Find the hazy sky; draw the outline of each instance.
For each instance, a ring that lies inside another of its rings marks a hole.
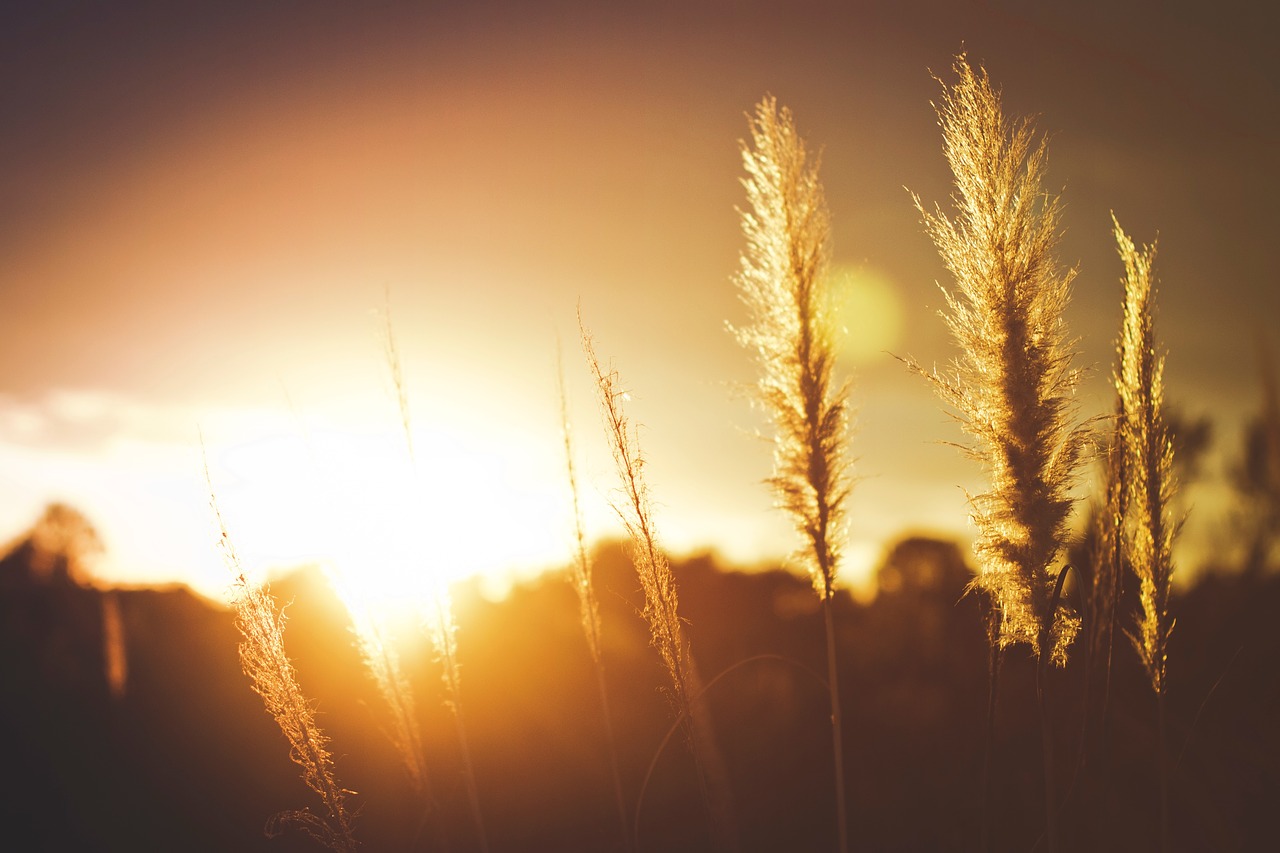
[[[1256,3],[801,3],[573,3],[42,3],[0,12],[0,535],[20,533],[51,498],[82,508],[107,540],[111,577],[133,580],[186,577],[212,593],[222,584],[200,459],[200,430],[229,523],[255,562],[286,563],[420,524],[402,493],[400,426],[379,329],[388,293],[432,510],[416,536],[459,570],[557,562],[569,538],[555,379],[557,334],[562,339],[591,532],[606,532],[611,468],[577,346],[576,307],[629,386],[666,541],[676,550],[711,545],[740,560],[784,553],[792,546],[763,486],[771,462],[757,416],[732,388],[753,374],[724,325],[742,318],[731,281],[742,245],[735,207],[743,203],[738,145],[751,107],[768,92],[793,110],[803,136],[823,153],[823,175],[834,223],[833,256],[847,294],[845,368],[853,371],[858,412],[851,576],[875,558],[884,539],[908,528],[966,533],[963,487],[980,487],[980,471],[938,440],[958,437],[928,388],[887,353],[940,362],[950,357],[935,282],[949,283],[907,192],[945,204],[950,184],[931,101],[961,48],[1002,87],[1009,112],[1033,115],[1050,138],[1049,179],[1066,203],[1062,261],[1080,266],[1069,320],[1092,375],[1080,398],[1082,414],[1104,413],[1120,293],[1109,211],[1142,243],[1160,235],[1158,331],[1169,349],[1168,395],[1191,414],[1213,416],[1220,457],[1191,498],[1202,533],[1221,521],[1219,474],[1238,451],[1240,424],[1258,405],[1257,342],[1277,318],[1274,263],[1280,101],[1272,33]]]

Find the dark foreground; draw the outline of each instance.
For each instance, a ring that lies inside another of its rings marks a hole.
[[[0,848],[18,851],[300,851],[321,849],[302,835],[265,838],[262,826],[273,813],[320,804],[302,784],[282,737],[239,669],[232,617],[181,589],[101,592],[32,569],[21,546],[0,564]],[[969,572],[952,545],[917,538],[900,544],[881,570],[886,591],[867,607],[840,597],[837,615],[852,848],[859,850],[977,850],[982,833],[988,654],[977,601],[962,594]],[[595,684],[573,593],[563,578],[549,577],[494,603],[468,587],[457,590],[463,707],[491,851],[622,851]],[[705,681],[729,669],[709,692],[719,745],[728,766],[742,851],[834,850],[833,787],[821,613],[808,582],[780,572],[721,572],[708,557],[675,566],[692,648]],[[1271,849],[1280,784],[1280,586],[1276,576],[1208,576],[1177,600],[1168,707],[1174,849],[1230,851]],[[411,794],[387,737],[385,711],[358,659],[341,608],[315,574],[303,572],[274,584],[275,595],[291,603],[286,643],[332,743],[341,783],[356,792],[357,834],[368,851],[476,850],[451,717],[424,637],[407,652],[433,786],[442,809],[431,817]],[[1063,850],[1158,849],[1155,706],[1126,638],[1117,636],[1110,690],[1080,654],[1051,680]],[[642,600],[622,549],[606,546],[597,555],[607,671],[627,809],[631,814],[650,763],[655,765],[637,822],[644,851],[699,851],[710,845],[692,763],[679,736],[653,761],[673,718],[660,689],[665,679],[638,611]],[[1025,652],[1014,649],[1004,660],[991,760],[991,850],[1033,849],[1043,822],[1042,759],[1032,666]],[[113,695],[104,667],[103,613],[117,606],[127,662],[124,691]]]

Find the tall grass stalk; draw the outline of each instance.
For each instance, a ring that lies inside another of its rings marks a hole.
[[[1124,546],[1123,528],[1127,510],[1127,461],[1121,436],[1122,420],[1118,415],[1106,456],[1103,500],[1095,511],[1090,545],[1093,576],[1089,591],[1091,619],[1087,649],[1092,663],[1101,659],[1103,693],[1100,711],[1100,721],[1104,739],[1107,727],[1115,629],[1123,586]]]
[[[1168,640],[1173,627],[1169,606],[1172,572],[1172,545],[1177,526],[1172,519],[1171,504],[1176,491],[1172,441],[1162,415],[1164,358],[1154,340],[1153,267],[1156,251],[1154,245],[1137,247],[1113,217],[1114,233],[1125,270],[1121,370],[1116,384],[1123,410],[1121,429],[1127,470],[1128,559],[1138,580],[1142,614],[1132,638],[1157,701],[1157,751],[1162,849],[1169,850],[1168,769],[1165,723]]]
[[[982,808],[980,836],[980,850],[986,853],[990,850],[991,822],[993,817],[992,788],[993,777],[992,758],[995,746],[997,701],[999,693],[999,678],[1003,662],[1003,649],[999,642],[1001,612],[989,599],[986,603],[987,636],[989,642],[988,665],[988,692],[986,724],[984,735],[982,777]]]
[[[645,596],[644,615],[650,627],[652,642],[661,657],[671,681],[670,698],[677,716],[683,715],[685,735],[696,766],[700,788],[708,811],[715,846],[722,849],[736,849],[737,843],[727,779],[717,747],[701,683],[678,610],[677,583],[667,558],[659,545],[648,488],[643,476],[643,458],[635,431],[622,406],[627,396],[616,370],[603,368],[595,353],[593,343],[579,316],[581,339],[586,360],[597,389],[601,412],[622,487],[620,498],[613,506],[627,531],[631,544],[631,558]]]
[[[219,546],[233,578],[231,601],[236,617],[235,622],[243,638],[239,646],[240,665],[289,743],[291,759],[301,767],[303,782],[320,796],[326,811],[324,818],[306,809],[280,812],[268,821],[267,833],[274,836],[280,826],[292,826],[302,830],[337,853],[352,853],[359,848],[352,832],[352,817],[346,802],[347,791],[336,782],[328,740],[316,722],[313,708],[299,687],[292,663],[285,651],[283,639],[286,617],[265,585],[250,581],[233,546],[215,496],[206,461],[205,473],[210,489],[210,502],[219,530]]]
[[[1063,316],[1075,270],[1061,271],[1054,254],[1059,236],[1060,202],[1042,190],[1046,149],[1029,120],[1009,121],[984,69],[975,72],[961,54],[952,65],[959,82],[945,89],[937,113],[955,183],[954,219],[938,208],[930,212],[914,197],[927,229],[957,285],[954,291],[943,290],[949,311],[943,316],[961,352],[947,377],[909,363],[932,382],[977,444],[966,450],[985,465],[990,476],[990,492],[969,497],[978,536],[975,546],[981,570],[973,585],[987,592],[1000,612],[998,644],[1028,643],[1038,656],[1037,683],[1042,716],[1045,781],[1046,835],[1050,852],[1056,848],[1056,801],[1054,795],[1047,664],[1065,664],[1067,649],[1080,626],[1077,617],[1056,606],[1054,563],[1064,544],[1078,469],[1091,437],[1090,425],[1076,423],[1073,399],[1080,375],[1071,365],[1073,342],[1066,337]]]
[[[606,682],[601,635],[601,620],[593,582],[593,566],[587,547],[576,470],[562,351],[557,337],[557,372],[562,434],[565,454],[567,479],[572,502],[575,539],[571,575],[572,583],[579,601],[581,620],[586,641],[593,663],[600,702],[615,800],[624,847],[628,852],[632,847]]]
[[[832,599],[845,533],[845,503],[850,490],[848,383],[836,384],[834,374],[836,356],[827,271],[830,225],[816,162],[811,162],[789,109],[779,111],[776,99],[768,96],[758,104],[751,122],[751,143],[741,144],[749,209],[740,214],[747,244],[735,282],[750,318],[749,326],[733,329],[738,341],[752,353],[761,371],[755,394],[774,425],[774,473],[768,481],[805,543],[799,554],[824,607],[834,766],[838,851],[848,850],[848,838],[840,700]]]
[[[446,701],[453,715],[470,810],[479,847],[485,853],[489,849],[484,819],[480,803],[461,700],[461,675],[457,644],[457,629],[450,592],[444,580],[433,577],[428,586],[428,600],[421,608],[421,616],[436,655],[441,664]],[[385,335],[386,357],[397,402],[414,484],[421,484],[413,436],[407,387],[388,309],[385,315]]]
[[[334,558],[323,564],[326,579],[348,613],[357,650],[389,712],[390,726],[386,734],[399,755],[403,769],[415,793],[422,799],[424,807],[423,825],[439,816],[440,810],[432,787],[417,719],[416,705],[412,689],[402,667],[391,628],[387,602],[395,596],[396,590],[372,590],[361,588],[348,567]],[[324,468],[319,462],[310,433],[297,411],[290,405],[306,444],[313,454],[313,469],[318,473],[312,485],[316,492],[322,494],[332,491],[335,485],[322,475]],[[330,510],[319,529],[322,536],[341,520]],[[329,541],[326,552],[333,556],[340,550],[335,541]],[[438,828],[443,841],[443,828]]]
[[[1104,452],[1100,496],[1093,500],[1076,567],[1085,573],[1084,674],[1080,706],[1083,710],[1081,732],[1075,769],[1066,799],[1070,798],[1087,766],[1104,788],[1110,784],[1110,707],[1115,633],[1123,582],[1124,550],[1123,528],[1125,516],[1125,456],[1120,434],[1121,416],[1110,418],[1111,429]],[[1100,694],[1095,702],[1095,689]]]

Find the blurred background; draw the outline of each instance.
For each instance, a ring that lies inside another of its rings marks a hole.
[[[200,448],[247,563],[280,568],[392,534],[404,445],[384,350],[389,311],[438,529],[433,538],[451,577],[485,573],[498,586],[566,559],[569,521],[560,450],[555,360],[560,339],[593,536],[617,529],[608,507],[610,471],[578,346],[577,309],[630,390],[668,547],[685,554],[708,546],[739,562],[786,555],[795,545],[761,483],[772,464],[759,417],[737,390],[754,374],[724,324],[744,320],[732,283],[742,245],[739,140],[748,134],[746,115],[767,92],[790,108],[821,165],[834,225],[832,274],[843,305],[843,368],[854,380],[858,469],[846,583],[864,588],[887,539],[906,529],[969,536],[963,489],[981,487],[981,471],[940,442],[961,437],[930,391],[892,355],[944,366],[953,353],[938,312],[948,280],[909,197],[948,208],[949,176],[932,107],[958,50],[989,69],[1010,114],[1032,116],[1049,139],[1049,184],[1066,202],[1061,261],[1080,270],[1068,319],[1088,376],[1079,399],[1082,416],[1106,413],[1122,273],[1109,231],[1111,211],[1140,243],[1159,239],[1157,332],[1169,350],[1167,394],[1189,423],[1210,418],[1213,438],[1185,501],[1191,506],[1181,577],[1235,540],[1215,534],[1232,510],[1230,479],[1243,462],[1246,426],[1262,407],[1260,352],[1278,309],[1268,247],[1276,226],[1277,66],[1254,4],[974,3],[579,3],[198,4],[61,2],[7,6],[0,29],[0,353],[0,534],[19,535],[55,500],[84,511],[106,545],[94,572],[111,583],[183,581],[218,599],[228,578],[215,553]]]

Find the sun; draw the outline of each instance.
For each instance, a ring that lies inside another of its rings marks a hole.
[[[866,266],[843,265],[832,271],[835,293],[835,316],[842,333],[838,341],[841,356],[854,366],[862,365],[883,356],[885,352],[896,348],[903,331],[904,309],[896,287],[887,275]]]
[[[269,432],[219,453],[214,488],[244,563],[265,569],[314,564],[322,566],[349,607],[383,609],[424,608],[460,579],[479,576],[499,588],[521,574],[567,563],[570,541],[566,488],[553,471],[542,468],[547,454],[530,451],[537,438],[434,424],[413,430],[412,451],[403,431],[392,426],[360,427],[317,424],[303,430]]]

